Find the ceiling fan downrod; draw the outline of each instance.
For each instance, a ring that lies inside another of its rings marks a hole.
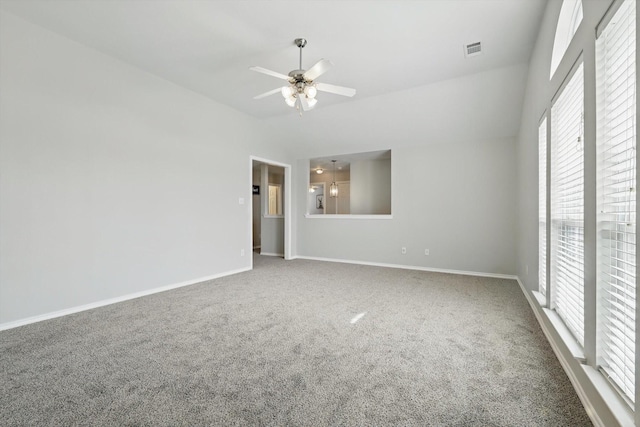
[[[296,46],[299,47],[299,70],[302,70],[302,49],[306,46],[307,42],[307,40],[303,38],[296,38],[295,41]]]

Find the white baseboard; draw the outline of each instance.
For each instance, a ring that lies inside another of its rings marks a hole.
[[[457,270],[434,268],[419,266],[417,266],[372,262],[353,260],[337,259],[317,257],[303,256],[298,255],[290,259],[302,259],[320,261],[344,263],[392,268],[423,271],[472,276],[496,278],[516,280],[518,276],[511,275],[492,273]]]
[[[260,255],[268,256],[279,257],[284,257],[284,254],[282,253],[274,253],[264,252],[260,252]]]
[[[556,356],[568,377],[592,422],[597,427],[606,427],[604,423],[598,414],[588,395],[577,378],[570,366],[569,362],[565,357],[558,344],[551,334],[542,317],[543,313],[542,308],[538,309],[537,301],[533,301],[531,296],[524,286],[519,277],[515,276],[517,281],[535,316],[542,329],[544,334],[551,346]]]
[[[6,330],[29,324],[51,319],[92,309],[141,297],[178,288],[195,284],[227,276],[251,270],[250,266],[239,269],[200,278],[178,283],[151,289],[91,303],[57,311],[0,324],[0,331]]]

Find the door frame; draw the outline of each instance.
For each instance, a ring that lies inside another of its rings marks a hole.
[[[291,165],[284,163],[256,156],[250,154],[249,159],[249,178],[248,193],[250,194],[248,198],[251,202],[249,204],[249,215],[248,234],[247,239],[248,243],[247,247],[253,248],[253,199],[252,195],[253,177],[253,162],[258,161],[270,165],[284,168],[284,182],[285,192],[283,200],[284,232],[284,259],[289,260],[293,259],[291,246],[292,238],[292,195],[293,191],[292,186],[292,179],[291,174],[292,170]],[[250,268],[253,269],[253,253],[250,259]]]

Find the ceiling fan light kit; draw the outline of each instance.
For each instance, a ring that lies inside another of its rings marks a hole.
[[[265,74],[288,81],[289,85],[275,89],[254,97],[254,99],[260,99],[276,93],[280,91],[287,105],[291,107],[295,107],[302,116],[302,111],[312,110],[317,103],[316,95],[318,91],[322,91],[350,97],[354,96],[356,92],[354,89],[323,83],[316,83],[314,80],[330,69],[334,65],[328,60],[322,59],[315,64],[308,70],[302,69],[302,49],[306,46],[307,42],[305,38],[296,38],[293,43],[300,49],[299,68],[291,71],[286,75],[260,67],[255,66],[250,68],[250,70]]]

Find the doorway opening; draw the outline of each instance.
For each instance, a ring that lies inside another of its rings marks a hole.
[[[250,244],[254,254],[281,257],[287,260],[291,258],[291,174],[291,169],[290,165],[253,156],[250,157],[252,198],[251,196]],[[250,263],[253,269],[253,256]]]

